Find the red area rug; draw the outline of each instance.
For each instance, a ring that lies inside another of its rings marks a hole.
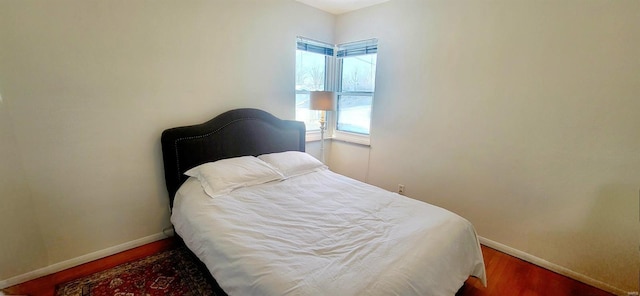
[[[209,275],[200,270],[194,259],[183,247],[162,252],[136,261],[131,262],[66,283],[60,285],[56,290],[56,296],[127,296],[186,295],[193,296],[216,295]]]

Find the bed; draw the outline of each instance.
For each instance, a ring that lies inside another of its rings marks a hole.
[[[454,295],[469,276],[477,277],[486,286],[484,263],[473,225],[465,219],[444,209],[369,185],[332,172],[321,163],[305,153],[305,128],[302,122],[282,120],[264,111],[255,109],[236,109],[224,113],[203,124],[169,129],[163,132],[161,141],[164,161],[166,183],[172,210],[171,220],[176,233],[193,254],[201,261],[226,294],[237,295]]]

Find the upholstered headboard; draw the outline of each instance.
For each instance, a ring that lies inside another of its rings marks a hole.
[[[161,140],[166,184],[169,195],[171,208],[176,191],[188,177],[183,173],[190,169],[204,163],[234,157],[288,151],[305,151],[305,126],[302,122],[286,120],[282,120],[264,111],[256,109],[235,109],[221,114],[204,123],[190,126],[178,127],[165,130],[162,134]]]

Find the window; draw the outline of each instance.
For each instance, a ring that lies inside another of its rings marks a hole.
[[[319,131],[319,111],[309,110],[309,91],[324,90],[337,91],[337,113],[333,120],[327,119],[330,131],[346,132],[337,134],[345,139],[355,139],[354,141],[368,144],[368,137],[370,130],[372,105],[375,89],[375,83],[377,56],[377,39],[373,39],[336,45],[329,44],[304,38],[298,36],[296,55],[296,120],[305,122],[308,131]]]
[[[377,39],[362,41],[338,45],[337,55],[338,59],[339,79],[337,121],[337,130],[347,132],[366,135],[370,134],[371,109],[375,88],[375,82],[377,55]]]
[[[334,49],[332,45],[300,37],[297,38],[296,62],[296,120],[304,122],[308,131],[313,130],[319,130],[319,123],[320,115],[319,111],[309,110],[309,100],[310,102],[309,92],[319,90],[328,90],[327,67],[334,54]]]

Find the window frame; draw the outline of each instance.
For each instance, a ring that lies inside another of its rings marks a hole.
[[[372,117],[374,109],[375,91],[376,88],[374,80],[373,91],[343,91],[343,64],[345,58],[370,55],[375,54],[376,68],[374,76],[377,76],[377,48],[378,40],[374,38],[365,40],[341,44],[337,45],[336,55],[337,63],[337,100],[338,110],[339,108],[342,96],[365,96],[371,98],[370,115]],[[339,120],[339,110],[335,111],[336,117],[334,125],[335,130],[334,135],[335,139],[362,145],[369,146],[372,127],[372,119],[370,119],[369,126],[369,133],[361,133],[350,131],[341,130],[338,128]]]
[[[311,52],[325,55],[325,72],[324,91],[336,91],[338,107],[342,96],[352,95],[355,96],[366,96],[371,97],[369,129],[369,134],[338,130],[339,110],[326,113],[326,124],[325,139],[332,139],[361,145],[370,146],[370,137],[372,129],[372,118],[374,109],[375,89],[375,80],[372,91],[342,91],[342,82],[343,58],[374,54],[376,55],[376,69],[373,77],[377,77],[377,52],[378,40],[376,38],[334,45],[300,36],[296,36],[297,44],[296,51],[301,50],[300,46],[300,42],[309,42],[312,48]],[[320,128],[316,129],[306,129],[306,141],[316,141],[320,140]],[[298,94],[310,94],[310,90],[301,90],[295,89],[296,98]],[[318,47],[325,47],[325,52],[318,52]],[[328,55],[329,51],[329,47],[331,47],[331,55]]]
[[[303,51],[317,54],[324,55],[325,59],[324,64],[324,87],[322,90],[328,91],[329,90],[334,89],[334,81],[333,77],[335,54],[335,45],[324,42],[311,39],[299,36],[295,39],[297,43],[296,48],[296,56],[298,51]],[[306,141],[320,141],[320,128],[315,128],[309,129],[307,126],[306,133]],[[326,133],[331,137],[335,123],[334,116],[328,112],[326,117],[327,125]],[[310,95],[310,90],[299,90],[295,88],[296,102],[297,104],[297,95],[303,94]],[[306,43],[308,48],[313,50],[306,50],[301,48],[301,43]],[[296,62],[296,82],[297,80],[297,60]],[[319,52],[321,51],[320,47],[324,47],[324,52]],[[319,111],[315,111],[319,118]],[[297,116],[297,107],[295,111]],[[308,110],[309,113],[314,110]],[[330,51],[326,50],[330,47]]]
[[[354,97],[371,97],[371,106],[370,104],[371,112],[372,113],[373,104],[375,92],[375,81],[372,91],[345,91],[343,88],[343,66],[344,58],[340,58],[338,64],[339,72],[338,76],[339,78],[337,95],[338,99],[338,110],[336,110],[336,130],[342,132],[360,135],[370,135],[371,122],[369,122],[369,133],[360,133],[352,131],[348,131],[339,129],[338,124],[340,120],[339,111],[340,101],[341,97],[345,96]],[[376,55],[376,61],[377,59],[377,53]]]

